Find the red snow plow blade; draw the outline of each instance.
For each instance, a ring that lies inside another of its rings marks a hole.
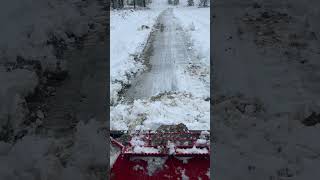
[[[199,180],[197,179],[207,180],[209,179],[210,169],[210,154],[209,133],[207,132],[196,131],[180,132],[150,132],[131,134],[122,144],[118,139],[110,137],[112,145],[117,147],[121,150],[120,154],[112,166],[110,176],[111,180],[145,180],[168,179],[176,180],[180,179]]]

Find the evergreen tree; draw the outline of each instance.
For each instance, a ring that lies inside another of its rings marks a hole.
[[[193,6],[194,5],[194,1],[192,0],[188,0],[188,6]]]

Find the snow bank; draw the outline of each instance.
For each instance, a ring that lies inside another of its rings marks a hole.
[[[195,154],[203,154],[208,153],[208,149],[204,148],[196,148],[194,145],[193,148],[185,148],[187,149],[178,148],[177,147],[176,152],[180,153],[184,153],[185,155],[185,153],[192,154],[190,153]]]
[[[110,86],[110,90],[111,98],[110,96],[111,103],[118,101],[118,92],[122,89],[124,84],[130,84],[130,78],[136,73],[144,70],[145,66],[141,60],[138,60],[139,56],[147,42],[150,33],[158,15],[160,14],[161,8],[159,9],[129,10],[118,10],[111,11],[110,22],[110,78],[111,82]]]
[[[193,6],[189,7],[185,6],[180,6],[176,8],[174,8],[174,14],[178,19],[181,24],[186,32],[190,35],[192,43],[195,48],[194,49],[198,52],[196,52],[198,56],[199,60],[207,66],[211,65],[210,64],[210,8],[197,8],[197,6]]]
[[[185,124],[190,130],[210,130],[210,105],[209,101],[206,101],[201,98],[194,97],[189,94],[181,93],[174,93],[172,94],[163,94],[159,96],[150,98],[145,100],[137,100],[132,104],[119,104],[111,108],[110,117],[110,130],[119,130],[138,129],[149,130],[147,129],[155,130],[162,125],[173,125],[181,123]]]
[[[110,164],[110,169],[112,168],[114,164],[121,152],[120,148],[117,147],[111,144],[110,145],[110,158],[109,156]]]

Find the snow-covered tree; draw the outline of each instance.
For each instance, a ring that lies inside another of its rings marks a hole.
[[[179,4],[179,0],[174,0],[174,5],[178,5]]]

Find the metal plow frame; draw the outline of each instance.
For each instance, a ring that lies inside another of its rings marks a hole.
[[[196,141],[202,131],[176,132],[169,132],[161,133],[149,131],[145,133],[137,133],[137,135],[144,135],[144,142],[146,143],[143,147],[160,147],[152,145],[151,138],[156,136],[162,140],[169,141],[188,141],[192,144],[175,146],[175,153],[170,153],[168,147],[164,144],[162,144],[163,150],[158,153],[138,153],[132,152],[132,146],[130,143],[126,146],[110,136],[111,143],[122,151],[113,166],[110,173],[111,180],[151,180],[164,179],[181,180],[185,179],[194,180],[209,180],[210,156],[210,147],[209,143],[205,144],[197,145]],[[209,151],[206,153],[182,153],[176,152],[176,148],[182,149],[186,149],[194,147],[199,148],[205,148]],[[158,162],[152,161],[152,160],[157,158],[163,159],[163,162],[155,171],[153,165]],[[188,138],[167,138],[166,135],[184,135]],[[153,169],[151,174],[149,169]],[[149,165],[147,161],[151,161]]]

